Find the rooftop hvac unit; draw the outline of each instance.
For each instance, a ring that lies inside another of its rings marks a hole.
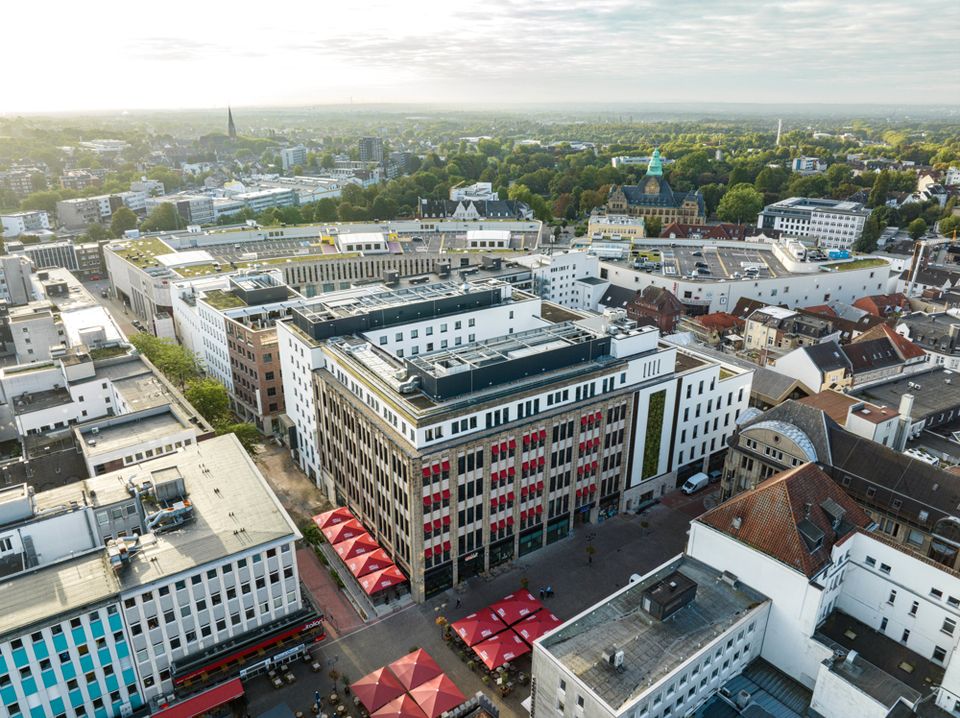
[[[611,666],[617,669],[622,669],[624,662],[624,652],[615,646],[611,646],[603,651],[603,660]]]

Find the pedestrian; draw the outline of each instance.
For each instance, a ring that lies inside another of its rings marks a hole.
[[[461,606],[461,600],[458,596],[456,603],[456,608],[462,607]]]
[[[542,586],[539,590],[539,595],[541,600],[544,599],[545,595],[545,590]]]

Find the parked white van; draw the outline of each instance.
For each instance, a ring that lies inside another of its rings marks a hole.
[[[709,481],[709,475],[703,472],[700,472],[690,477],[681,487],[682,492],[688,495],[692,494],[702,489],[708,485]]]

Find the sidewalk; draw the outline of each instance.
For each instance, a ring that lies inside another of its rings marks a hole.
[[[339,637],[363,625],[363,621],[350,601],[336,585],[325,567],[309,547],[304,547],[297,550],[297,560],[301,581],[313,597],[314,601],[324,613],[327,632],[333,638]]]

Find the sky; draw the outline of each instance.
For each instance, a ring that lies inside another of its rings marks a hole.
[[[0,95],[0,113],[37,112],[386,103],[440,103],[471,107],[494,107],[520,103],[879,103],[960,104],[959,2],[955,0],[553,0],[284,0],[272,3],[166,0],[156,6],[105,0],[9,0],[3,3],[3,91]]]

